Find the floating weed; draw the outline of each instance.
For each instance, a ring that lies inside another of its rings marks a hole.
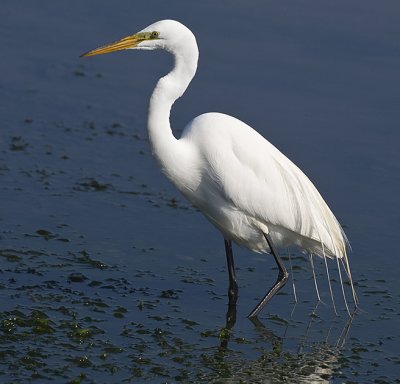
[[[40,367],[42,367],[46,365],[45,363],[41,361],[37,358],[31,357],[33,356],[26,355],[19,359],[19,363],[25,368],[29,370],[34,370]]]
[[[52,232],[42,229],[40,229],[36,231],[36,234],[45,239],[45,240],[49,240],[57,237],[58,236],[51,233]]]
[[[287,320],[275,314],[276,315],[270,315],[268,316],[268,320],[280,325],[287,325],[290,323]]]
[[[87,251],[83,250],[79,252],[77,256],[75,256],[78,263],[84,264],[89,266],[95,268],[103,270],[108,268],[107,264],[103,263],[103,262],[98,260],[92,259]]]
[[[81,273],[77,272],[73,273],[71,273],[68,277],[68,281],[72,282],[73,283],[80,283],[85,281],[86,279],[87,281],[87,277]]]
[[[264,320],[266,326],[279,334],[276,338],[266,329],[241,326],[241,321],[231,330],[223,324],[225,313],[221,313],[217,324],[210,322],[209,316],[186,318],[181,301],[183,289],[162,289],[154,283],[160,278],[146,269],[136,271],[140,278],[125,277],[117,268],[103,267],[103,262],[93,259],[86,250],[71,252],[67,263],[60,263],[66,256],[47,251],[19,250],[8,248],[0,252],[3,262],[13,267],[2,273],[5,277],[2,292],[15,303],[14,310],[0,312],[0,364],[2,371],[15,375],[15,383],[52,381],[73,383],[116,382],[176,382],[191,383],[248,382],[261,383],[267,378],[274,382],[304,382],[319,381],[346,382],[351,370],[360,371],[373,352],[384,353],[386,343],[391,344],[397,339],[382,338],[369,345],[356,339],[347,338],[349,346],[345,354],[336,350],[328,354],[326,345],[313,344],[301,339],[301,352],[292,353],[290,337],[282,341],[282,334],[297,330],[305,324],[273,313]],[[202,279],[206,276],[189,268],[177,267],[176,271],[181,277],[199,281],[204,293],[219,299],[225,295],[214,293]],[[323,318],[318,312],[318,319],[311,325],[323,331],[324,340],[327,332]],[[382,370],[386,363],[379,361],[367,367],[372,372]],[[396,366],[400,364],[394,353],[388,353],[387,361]],[[29,273],[29,269],[34,270],[43,265],[43,276]],[[88,269],[97,279],[86,278]],[[50,240],[46,245],[58,245]],[[54,261],[48,264],[49,254]],[[85,276],[78,270],[84,268]],[[185,285],[177,282],[179,288]],[[36,308],[28,311],[24,308]]]
[[[91,337],[92,335],[91,331],[88,329],[75,329],[73,333],[71,335],[73,336],[71,337],[80,341],[78,342],[82,342],[82,340],[86,339]]]
[[[150,369],[150,373],[151,373],[155,375],[165,377],[169,377],[170,375],[168,369],[162,366],[155,366]]]
[[[170,199],[168,205],[169,206],[173,208],[178,208],[178,201],[177,199],[173,197],[173,198]]]
[[[68,382],[68,384],[80,384],[85,380],[86,380],[87,377],[84,373],[80,373],[78,377],[75,378]]]
[[[110,127],[106,127],[105,129],[105,133],[111,136],[115,136],[124,137],[128,135],[120,129],[124,127],[119,123],[113,123]]]
[[[145,307],[145,305],[143,301],[142,300],[138,302],[137,307],[140,309],[138,310],[143,310]]]
[[[0,257],[4,257],[8,262],[18,262],[22,260],[22,257],[15,253],[11,250],[0,250]]]
[[[59,311],[62,315],[70,317],[74,317],[76,316],[76,312],[75,311],[64,306],[61,306],[57,308],[54,308],[54,310]]]
[[[157,277],[157,275],[152,271],[144,270],[146,271],[138,270],[137,269],[137,273],[133,276],[140,278],[145,277]]]
[[[20,136],[13,136],[11,137],[10,150],[13,151],[25,151],[26,149],[29,145],[30,144],[26,141]]]
[[[102,309],[109,308],[109,305],[101,299],[100,298],[96,299],[85,298],[84,303],[84,305],[92,307],[92,308],[97,310]]]
[[[140,378],[144,376],[144,372],[141,368],[137,367],[133,367],[131,370],[132,376],[138,378]]]
[[[199,325],[200,324],[196,322],[191,320],[185,319],[180,319],[183,324],[185,324],[185,328],[188,329],[193,329],[194,327]]]
[[[210,286],[214,285],[214,279],[213,279],[209,277],[204,273],[202,273],[192,268],[177,267],[175,270],[178,275],[179,273],[180,279],[180,281],[188,284],[205,285],[210,285]]]
[[[114,310],[113,316],[119,318],[123,318],[126,313],[128,312],[127,309],[119,306]]]
[[[218,337],[218,333],[217,335],[216,331],[209,330],[205,330],[200,333],[200,336],[204,338],[213,337]]]
[[[101,284],[101,289],[107,289],[111,290],[115,294],[121,294],[125,295],[129,293],[132,293],[136,291],[144,292],[147,289],[138,289],[130,288],[131,284],[124,278],[108,278],[103,281],[105,282]]]
[[[37,230],[36,230],[35,234],[25,234],[26,237],[40,237],[47,241],[51,240],[55,240],[66,243],[69,242],[69,239],[61,237],[57,234],[55,234],[47,230],[43,229],[39,229]]]
[[[107,183],[102,183],[98,181],[94,178],[84,178],[77,182],[73,189],[79,191],[88,192],[92,191],[101,192],[109,190],[113,190],[114,188],[111,184]]]
[[[158,305],[160,302],[160,300],[140,300],[137,305],[137,306],[139,309],[140,310],[148,309],[152,310],[156,309]]]
[[[243,337],[237,337],[233,340],[238,344],[251,344],[252,342]]]
[[[172,318],[168,316],[162,316],[156,315],[154,316],[149,316],[149,320],[150,319],[160,322],[166,322]]]
[[[93,287],[97,287],[102,286],[103,283],[101,281],[93,280],[88,284],[88,286]],[[104,288],[106,288],[105,286]]]
[[[85,72],[84,72],[82,67],[80,65],[79,67],[81,68],[77,69],[76,69],[72,72],[74,76],[83,77],[85,76]]]
[[[109,345],[105,347],[104,348],[103,353],[107,354],[105,355],[114,354],[118,354],[123,352],[124,350],[123,348],[113,345]]]
[[[145,335],[154,333],[151,331],[153,330],[147,329],[139,329],[135,331],[137,332],[136,333],[140,335]]]
[[[178,293],[182,292],[181,290],[177,290],[169,289],[170,290],[165,290],[161,292],[159,296],[160,298],[169,299],[178,299]]]
[[[225,327],[224,326],[220,331],[218,337],[221,340],[229,340],[231,336],[231,330]]]
[[[80,356],[82,357],[68,358],[65,360],[70,361],[77,366],[81,368],[85,368],[90,367],[93,365],[92,363],[87,356]]]
[[[140,355],[138,356],[133,356],[132,361],[137,364],[142,365],[150,365],[152,364],[152,360],[150,358],[146,358]]]
[[[16,333],[20,329],[30,329],[31,334],[49,334],[54,332],[52,325],[55,325],[53,323],[44,312],[40,311],[33,311],[28,315],[27,315],[20,311],[17,310],[9,312],[3,312],[0,316],[4,318],[1,323],[1,329],[4,333],[8,334],[12,334]],[[30,332],[24,330],[24,333],[28,334]]]
[[[69,330],[68,335],[70,339],[79,344],[81,344],[99,334],[103,334],[105,331],[95,326],[91,326],[87,328],[83,328],[79,323],[75,322],[64,321],[62,327]]]

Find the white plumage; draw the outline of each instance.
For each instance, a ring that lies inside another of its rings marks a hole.
[[[175,56],[175,66],[171,72],[159,80],[150,100],[148,124],[149,137],[153,153],[165,175],[223,234],[227,245],[231,241],[257,252],[272,252],[276,260],[276,256],[271,242],[277,247],[295,246],[305,251],[325,258],[330,257],[344,260],[345,269],[351,283],[355,303],[357,303],[352,283],[346,251],[347,240],[339,223],[313,184],[300,169],[255,130],[236,118],[220,113],[206,113],[195,118],[187,125],[179,139],[175,138],[171,130],[169,118],[172,105],[183,94],[196,72],[198,59],[198,50],[195,37],[190,30],[180,23],[172,20],[164,20],[153,24],[138,33],[89,52],[87,56],[123,49],[165,49]],[[228,268],[231,257],[230,290],[234,291],[236,282],[234,274],[233,257],[227,250]],[[270,296],[283,286],[287,279],[287,272],[277,259],[281,271],[278,279],[285,280]],[[251,313],[254,317],[270,298],[267,294],[257,311]],[[230,292],[230,303],[236,303],[237,294]]]
[[[262,232],[269,232],[276,245],[282,247],[294,245],[315,254],[323,255],[321,243],[324,243],[325,255],[336,255],[341,258],[345,256],[345,239],[340,225],[312,183],[299,168],[254,130],[239,120],[227,115],[216,113],[209,113],[197,117],[186,127],[182,135],[182,144],[196,148],[196,177],[189,177],[182,192],[196,206],[216,225],[227,238],[254,251],[270,251]]]

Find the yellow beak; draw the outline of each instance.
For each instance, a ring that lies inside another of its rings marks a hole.
[[[108,53],[120,50],[128,49],[133,48],[143,41],[147,39],[147,34],[143,33],[136,33],[138,34],[131,35],[123,38],[119,40],[94,49],[83,54],[79,57],[85,57]]]

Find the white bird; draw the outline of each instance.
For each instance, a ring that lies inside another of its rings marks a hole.
[[[137,33],[90,51],[81,56],[90,56],[128,49],[141,49],[146,50],[163,49],[174,55],[175,63],[173,70],[159,80],[150,99],[148,118],[148,132],[152,151],[163,173],[189,201],[201,211],[211,223],[221,231],[224,237],[229,276],[229,306],[235,306],[238,295],[232,249],[232,241],[255,252],[272,253],[279,269],[277,281],[248,316],[255,317],[276,292],[288,281],[288,273],[276,250],[283,247],[295,246],[306,252],[326,258],[337,258],[340,276],[340,259],[350,282],[355,306],[358,302],[355,294],[346,250],[347,240],[342,228],[316,188],[303,172],[274,146],[252,128],[234,117],[220,113],[207,113],[194,118],[185,128],[179,140],[174,136],[170,124],[170,111],[175,101],[183,95],[196,72],[199,54],[195,36],[186,26],[174,20],[162,20],[151,25]],[[341,280],[344,298],[343,280]]]

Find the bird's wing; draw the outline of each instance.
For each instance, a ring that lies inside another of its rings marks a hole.
[[[220,194],[237,209],[267,226],[283,227],[303,237],[314,240],[323,246],[317,248],[317,253],[321,254],[324,248],[326,253],[340,257],[345,256],[346,241],[343,231],[337,220],[313,184],[304,173],[275,147],[253,129],[239,120],[223,114],[213,114],[207,118],[215,126],[205,129],[201,142],[203,143],[202,150],[205,159],[207,170]],[[200,128],[197,132],[201,135]]]

